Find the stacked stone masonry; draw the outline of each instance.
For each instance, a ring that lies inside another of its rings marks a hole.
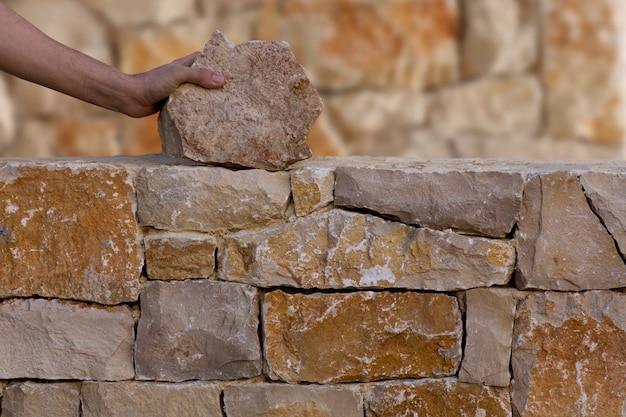
[[[622,163],[552,163],[479,160],[432,161],[382,158],[327,158],[299,162],[285,171],[239,170],[205,166],[159,156],[69,160],[0,160],[0,378],[2,417],[213,416],[217,417],[284,416],[364,417],[421,416],[621,416],[626,408],[626,294],[626,208],[626,170]]]

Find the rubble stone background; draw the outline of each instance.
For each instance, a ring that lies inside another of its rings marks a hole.
[[[622,0],[400,0],[373,2],[354,0],[146,0],[6,0],[8,4],[53,37],[129,73],[144,71],[200,49],[217,28],[234,42],[256,39],[288,41],[327,106],[308,139],[315,155],[392,155],[424,158],[497,157],[540,159],[621,159],[624,153],[626,124],[624,59],[626,19]],[[159,153],[160,145],[156,127],[156,116],[135,120],[88,105],[2,74],[0,81],[0,155],[33,157]]]

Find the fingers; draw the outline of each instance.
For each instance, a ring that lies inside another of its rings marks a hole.
[[[220,74],[206,68],[192,67],[192,66],[200,52],[196,52],[176,60],[171,63],[185,68],[180,72],[181,76],[179,84],[186,82],[196,84],[205,88],[217,88],[223,86],[225,81],[224,77]]]

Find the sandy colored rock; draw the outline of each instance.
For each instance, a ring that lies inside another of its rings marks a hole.
[[[135,354],[135,366],[138,379],[176,382],[195,379],[206,380],[218,379],[228,380],[252,377],[261,374],[261,353],[258,332],[258,305],[256,289],[245,285],[204,280],[180,282],[152,282],[143,289],[140,301],[141,315],[137,330]]]
[[[80,384],[76,383],[40,383],[27,381],[8,385],[4,393],[2,400],[2,416],[15,417],[32,417],[36,416],[59,417],[80,417]]]
[[[104,18],[108,23],[116,28],[121,28],[131,26],[139,26],[149,24],[157,24],[161,25],[173,22],[180,19],[194,16],[196,12],[194,0],[140,0],[129,3],[123,0],[107,0],[107,2],[103,2],[96,0],[85,0],[85,2]]]
[[[196,417],[200,416],[215,417],[222,415],[220,401],[221,385],[200,382],[173,384],[142,382],[85,382],[82,386],[82,417],[169,417],[173,416],[182,417]]]
[[[0,284],[0,295],[26,297],[36,295],[46,297],[73,299],[109,304],[137,301],[139,294],[143,255],[139,241],[135,210],[134,188],[129,174],[124,168],[103,164],[49,162],[45,163],[13,162],[0,167],[0,264],[2,268]]]
[[[519,289],[547,289],[569,291],[577,291],[589,289],[603,289],[624,287],[626,280],[626,268],[614,241],[596,214],[592,211],[577,175],[569,172],[556,172],[532,177],[526,185],[517,235],[517,249],[518,257],[516,283]]]
[[[520,306],[516,323],[512,356],[513,384],[512,389],[513,415],[517,417],[544,416],[577,416],[586,417],[622,415],[625,406],[626,388],[622,363],[626,363],[626,354],[623,347],[626,342],[626,298],[624,294],[605,291],[576,293],[533,293]]]
[[[378,384],[371,389],[368,401],[368,416],[377,417],[408,416],[437,416],[508,417],[512,414],[508,390],[482,386],[474,384],[461,383],[454,379],[444,379],[428,380],[405,382],[395,382]]]
[[[331,417],[363,417],[363,408],[361,399],[353,392],[344,388],[333,386],[300,386],[280,384],[256,384],[250,385],[229,386],[224,389],[224,410],[228,417]]]
[[[100,380],[128,379],[134,377],[133,362],[134,322],[130,309],[124,306],[112,307],[106,309],[65,301],[37,299],[16,299],[0,303],[0,332],[3,336],[0,340],[0,351],[11,353],[0,357],[0,378],[5,379],[29,378],[34,379],[67,379]]]
[[[165,280],[179,280],[195,278],[209,278],[215,276],[215,254],[217,246],[217,241],[213,236],[199,233],[170,234],[165,233],[148,234],[144,239],[147,273],[149,278]]]
[[[292,192],[296,214],[299,216],[305,216],[332,203],[334,199],[334,170],[329,168],[324,168],[304,167],[291,172],[291,180]]]
[[[305,140],[315,121],[323,109],[321,98],[294,57],[288,44],[284,42],[250,41],[234,45],[221,33],[216,31],[206,45],[204,53],[196,59],[194,66],[211,69],[226,77],[226,84],[218,89],[207,89],[191,84],[183,84],[170,96],[161,114],[159,126],[164,152],[175,157],[184,157],[198,162],[232,165],[273,170],[280,170],[292,163],[310,157],[311,152]]]
[[[460,310],[455,298],[441,294],[396,293],[380,292],[360,292],[343,294],[319,293],[310,295],[290,294],[280,291],[272,291],[265,295],[263,303],[263,319],[264,351],[268,374],[271,379],[289,382],[339,383],[387,379],[416,378],[454,375],[461,360],[462,327]]]

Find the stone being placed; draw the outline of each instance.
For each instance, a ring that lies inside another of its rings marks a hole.
[[[213,70],[223,75],[226,81],[223,87],[215,89],[207,89],[191,84],[184,84],[171,95],[160,116],[159,127],[164,152],[176,157],[184,157],[198,162],[239,166],[272,170],[280,170],[292,163],[310,157],[311,152],[305,140],[315,121],[323,109],[323,104],[319,95],[296,60],[288,44],[284,42],[252,41],[237,44],[231,43],[221,32],[215,31],[206,45],[203,53],[196,59],[195,66]]]

